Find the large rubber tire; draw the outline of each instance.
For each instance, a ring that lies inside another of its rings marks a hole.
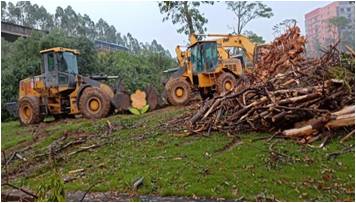
[[[21,98],[19,102],[18,113],[20,122],[22,125],[26,125],[35,124],[39,123],[43,121],[44,117],[45,116],[41,115],[40,108],[40,101],[38,97],[30,96],[26,96],[22,98]]]
[[[165,87],[167,94],[167,99],[170,104],[175,105],[185,105],[189,100],[191,96],[191,88],[189,84],[186,80],[178,79],[171,79],[173,80],[169,80],[166,84]]]
[[[92,119],[97,119],[106,117],[109,114],[111,106],[110,100],[109,96],[99,89],[97,88],[91,87],[87,87],[83,92],[80,98],[79,103],[79,109],[82,114],[85,118]]]
[[[232,91],[237,85],[237,81],[235,77],[232,73],[227,72],[223,72],[217,79],[217,83],[216,85],[218,94],[220,94],[224,93],[228,91]]]

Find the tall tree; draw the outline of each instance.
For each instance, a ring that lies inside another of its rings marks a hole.
[[[106,41],[106,35],[105,37],[106,30],[108,30],[110,26],[108,25],[106,21],[104,21],[101,17],[98,22],[97,22],[95,26],[97,39]]]
[[[128,47],[133,53],[137,53],[136,54],[140,52],[141,48],[139,43],[129,32],[127,35],[128,42],[129,44],[128,43]]]
[[[118,45],[125,46],[125,43],[122,37],[121,38],[121,33],[116,33],[116,42]]]
[[[78,16],[74,10],[73,10],[71,6],[67,6],[64,10],[64,16],[65,16],[67,20],[65,25],[65,29],[71,36],[75,36],[77,34],[78,20]]]
[[[52,15],[49,13],[47,11],[42,5],[37,11],[36,13],[38,14],[37,19],[38,29],[45,30],[49,31],[49,30],[53,29],[54,26],[53,15]]]
[[[340,42],[339,46],[340,50],[345,50],[344,45],[346,45],[346,44],[354,48],[355,38],[355,30],[351,23],[348,19],[343,16],[339,16],[331,18],[328,20],[330,25],[336,27],[337,31],[337,33],[334,33],[335,35],[334,43],[339,40]],[[337,40],[336,37],[336,36],[338,36]]]
[[[235,1],[228,1],[226,3],[229,10],[233,11],[237,21],[237,26],[235,31],[234,29],[234,33],[241,34],[246,25],[253,20],[259,18],[269,18],[273,16],[272,9],[266,5],[260,2]]]
[[[5,21],[7,13],[7,5],[5,1],[1,1],[1,21]]]
[[[200,12],[198,8],[202,3],[208,4],[212,4],[215,2],[208,1],[204,1],[200,2],[196,1],[165,1],[157,3],[160,9],[160,13],[165,15],[163,21],[171,20],[173,24],[179,24],[182,26],[176,31],[179,33],[183,33],[187,35],[197,32],[203,33],[208,29],[204,26],[208,21],[201,12]]]
[[[55,26],[58,28],[63,27],[61,26],[65,24],[65,20],[66,20],[64,15],[64,11],[63,8],[62,8],[58,6],[56,9],[56,11],[54,17]]]
[[[7,9],[8,11],[8,16],[7,21],[11,23],[20,24],[22,23],[22,17],[20,8],[15,5],[11,2],[9,2],[8,5]]]

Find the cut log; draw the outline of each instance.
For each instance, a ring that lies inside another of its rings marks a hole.
[[[142,109],[147,103],[146,98],[146,93],[140,90],[136,90],[135,93],[130,96],[131,101],[131,103],[132,101],[131,106],[138,109]]]
[[[328,122],[326,125],[327,128],[334,128],[346,126],[350,126],[355,125],[355,114],[353,113],[349,114],[346,114],[338,116],[334,119]]]
[[[341,111],[333,112],[332,115],[336,115],[337,116],[347,114],[354,113],[355,111],[355,106],[354,105],[350,106],[347,106],[340,110]]]
[[[146,87],[144,91],[145,91],[147,99],[147,102],[149,106],[150,110],[153,110],[157,108],[158,106],[159,100],[159,96],[158,91],[154,87],[150,85],[151,86]]]
[[[316,132],[316,128],[315,130],[312,125],[308,125],[300,128],[295,128],[287,130],[285,130],[281,133],[285,136],[290,137],[304,137],[312,134]]]
[[[127,111],[130,107],[131,106],[130,97],[127,93],[123,92],[117,92],[114,96],[112,100],[112,102],[115,108],[119,111]]]

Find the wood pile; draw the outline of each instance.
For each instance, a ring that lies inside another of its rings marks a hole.
[[[298,64],[305,61],[305,59],[302,54],[304,52],[305,38],[300,33],[299,27],[295,26],[288,29],[288,31],[275,39],[271,45],[262,47],[259,54],[259,58],[256,67],[256,74],[258,78],[264,81],[270,77],[272,77],[279,73],[283,73]]]
[[[354,126],[354,86],[346,81],[332,78],[327,70],[331,67],[340,65],[340,54],[335,45],[326,50],[323,56],[317,59],[307,59],[303,56],[305,39],[300,34],[299,27],[292,27],[284,34],[276,39],[270,46],[269,50],[262,54],[261,60],[257,65],[257,69],[254,76],[256,82],[247,87],[229,92],[206,101],[197,112],[193,113],[187,122],[191,133],[218,131],[233,134],[245,131],[265,131],[275,133],[282,136],[298,139],[300,143],[310,143],[317,140],[330,138],[330,129],[345,126]]]

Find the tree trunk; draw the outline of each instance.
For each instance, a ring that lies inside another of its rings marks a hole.
[[[186,18],[189,30],[189,34],[190,34],[194,33],[194,29],[191,16],[189,13],[188,3],[189,2],[185,1],[183,3],[184,10],[184,14]]]

